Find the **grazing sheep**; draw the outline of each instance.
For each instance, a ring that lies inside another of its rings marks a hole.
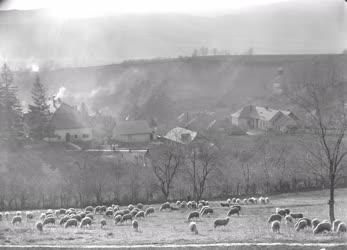
[[[138,211],[134,209],[134,210],[131,211],[130,214],[133,218],[137,213]]]
[[[283,218],[287,213],[288,212],[284,209],[282,209],[276,208],[276,213],[282,216]]]
[[[231,204],[232,202],[233,204],[236,202],[236,198],[232,198],[231,200]]]
[[[343,222],[341,222],[338,226],[336,232],[341,233],[346,233],[347,232],[347,228],[345,223]]]
[[[75,219],[71,219],[73,218],[69,219],[68,219],[65,224],[65,228],[72,227],[73,226],[77,227],[78,221]]]
[[[3,216],[1,212],[0,213],[0,221],[2,221]]]
[[[62,225],[66,223],[70,218],[70,216],[66,215],[60,220],[59,224]]]
[[[189,221],[194,218],[198,219],[200,214],[199,213],[198,211],[192,211],[194,212],[190,212],[187,218],[188,222]]]
[[[54,211],[52,209],[48,209],[46,212],[46,215],[53,214],[54,214]]]
[[[321,222],[316,218],[314,218],[312,221],[312,227],[313,229]]]
[[[114,217],[115,223],[115,224],[119,224],[117,223],[121,222],[122,216],[120,215],[118,215]]]
[[[107,210],[105,214],[107,217],[112,217],[113,215],[113,210]]]
[[[268,197],[265,197],[264,201],[265,199],[265,204],[267,204],[271,201],[270,200]]]
[[[16,216],[21,216],[22,214],[22,212],[21,211],[17,211],[16,214]]]
[[[43,225],[41,221],[38,221],[35,225],[37,230],[41,232],[43,231]]]
[[[88,213],[87,215],[86,213],[85,219],[87,217],[93,220],[94,218],[93,214],[92,213]]]
[[[81,216],[76,214],[77,215],[73,215],[72,214],[71,219],[76,219],[79,223],[82,219]]]
[[[66,213],[66,209],[62,208],[60,208],[59,211],[60,214],[65,214]]]
[[[280,221],[276,220],[272,222],[271,226],[272,232],[277,233],[281,232],[280,231]]]
[[[252,197],[248,199],[248,203],[251,204],[255,204],[256,203],[256,199],[253,197]]]
[[[227,225],[229,221],[229,217],[227,217],[223,219],[216,219],[214,222],[214,228],[218,227],[219,226],[225,226]]]
[[[5,212],[5,215],[4,213],[6,220],[8,220],[10,215],[9,212]]]
[[[203,206],[203,203],[199,203],[198,206],[199,211]]]
[[[123,214],[121,221],[119,222],[123,222],[121,223],[128,221],[132,221],[132,215],[130,214],[125,214],[124,216]]]
[[[285,223],[288,224],[292,224],[293,222],[293,217],[290,215],[286,215],[285,218]]]
[[[265,203],[265,198],[263,197],[261,197],[257,200],[259,200],[259,204],[265,204],[266,202]]]
[[[186,201],[182,201],[179,206],[181,208],[187,208],[187,202]]]
[[[139,203],[135,206],[137,206],[137,208],[142,210],[144,207],[145,206],[141,203]]]
[[[91,206],[87,206],[85,209],[86,212],[90,212],[90,213],[94,212],[94,208]]]
[[[283,210],[286,212],[286,216],[287,215],[291,213],[290,209],[286,208]]]
[[[114,213],[114,217],[118,215],[124,216],[122,215],[126,214],[124,212],[124,210],[119,210]]]
[[[277,214],[273,214],[269,217],[268,222],[269,223],[273,223],[271,222],[278,220],[276,221],[281,221],[282,217],[281,215]]]
[[[136,233],[137,231],[138,233],[138,229],[139,225],[137,220],[133,220],[132,223],[132,227]]]
[[[232,216],[230,215],[237,214],[239,217],[239,213],[240,211],[237,207],[233,207],[228,211],[227,216]]]
[[[205,206],[209,205],[209,202],[204,200],[201,200],[198,202],[203,204],[203,206]]]
[[[290,213],[291,216],[295,219],[303,218],[303,214],[301,213]]]
[[[87,225],[91,226],[92,222],[92,220],[88,217],[84,217],[86,218],[83,218],[80,224],[80,228],[82,228],[82,227]]]
[[[228,205],[229,204],[231,203],[231,199],[229,197],[227,200]]]
[[[134,205],[130,204],[129,203],[128,208],[130,211],[134,209],[135,208]]]
[[[242,202],[244,204],[248,204],[247,199],[243,199]]]
[[[227,203],[222,202],[220,203],[222,207],[229,207],[230,205],[231,204]]]
[[[51,217],[47,217],[43,222],[43,226],[48,224],[52,224],[55,225],[55,218]]]
[[[43,221],[46,217],[46,214],[45,213],[41,213],[40,217],[38,218]]]
[[[326,231],[330,232],[331,230],[331,224],[328,222],[322,221],[324,222],[319,223],[313,230],[313,234],[317,234],[322,233]]]
[[[240,204],[241,202],[241,201],[238,197],[235,201],[236,204]]]
[[[95,215],[97,213],[101,213],[101,206],[96,206],[94,210]]]
[[[332,231],[336,232],[337,229],[339,224],[343,221],[339,220],[335,220],[332,225]]]
[[[106,219],[102,219],[101,218],[100,223],[102,229],[105,225],[106,227],[107,222],[106,224]]]
[[[172,211],[176,211],[180,209],[178,207],[170,206],[170,210]]]
[[[28,220],[30,220],[34,218],[34,216],[32,212],[31,211],[27,211],[26,214],[27,221]]]
[[[205,206],[205,210],[204,208],[200,213],[201,216],[206,215],[214,214],[213,213],[213,209],[211,207]]]
[[[145,216],[149,216],[149,215],[154,213],[155,211],[156,210],[152,207],[148,207],[150,208],[147,208],[145,212]]]
[[[137,214],[135,216],[136,219],[140,218],[144,218],[145,214],[145,212],[144,211],[141,211],[137,212]]]
[[[169,202],[166,202],[161,205],[159,210],[161,211],[165,209],[171,209],[170,204]]]
[[[194,201],[189,201],[187,205],[189,209],[197,209],[197,205],[198,206],[196,202]]]
[[[107,211],[107,207],[104,205],[102,206],[101,206],[100,210],[101,214],[102,212],[106,212]]]
[[[307,226],[307,221],[302,219],[300,220],[296,223],[294,227],[296,231],[299,231],[305,229],[308,225]]]
[[[197,226],[195,222],[190,222],[189,227],[190,231],[193,233],[198,234]]]
[[[176,206],[179,207],[181,206],[181,201],[177,200],[176,202]]]
[[[232,208],[238,208],[239,211],[241,211],[241,206],[237,205],[233,205]]]
[[[210,206],[203,206],[200,210],[200,212],[198,213],[202,214],[204,209],[208,208]]]
[[[17,216],[17,215],[13,217],[12,220],[12,224],[14,225],[16,223],[21,223],[22,221],[22,217],[21,216]]]

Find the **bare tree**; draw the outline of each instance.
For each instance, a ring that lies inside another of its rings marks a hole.
[[[328,58],[318,63],[314,62],[306,67],[311,67],[310,70],[301,71],[294,71],[292,75],[296,76],[295,80],[291,79],[292,86],[287,94],[291,103],[303,111],[306,118],[305,124],[308,128],[308,132],[314,136],[306,136],[300,141],[305,147],[307,153],[317,160],[317,164],[311,166],[313,172],[321,175],[325,173],[329,183],[330,194],[328,203],[330,220],[334,221],[335,188],[341,176],[343,168],[346,166],[343,162],[347,153],[347,149],[344,144],[344,140],[347,124],[345,105],[345,94],[344,85],[345,81],[342,76],[342,72],[339,63],[336,59]],[[313,141],[309,140],[313,137]],[[315,145],[318,147],[311,147]]]

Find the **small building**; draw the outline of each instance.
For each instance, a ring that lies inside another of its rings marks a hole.
[[[174,142],[182,144],[188,144],[193,141],[196,137],[198,133],[194,131],[179,127],[176,127],[172,129],[162,138],[171,142]]]
[[[87,118],[82,115],[76,108],[69,105],[65,103],[61,103],[54,113],[50,122],[50,127],[52,134],[47,140],[51,142],[61,142],[88,141],[92,140],[92,129],[90,124]]]
[[[284,132],[294,127],[298,127],[298,119],[291,111],[285,110],[278,110],[267,107],[263,107],[251,105],[248,105],[239,110],[231,115],[232,124],[246,130],[254,130],[252,129],[267,130],[272,129]]]
[[[147,143],[153,140],[154,138],[154,132],[149,126],[148,122],[144,120],[135,120],[131,121],[119,121],[116,125],[113,131],[113,139],[117,142],[130,143]]]

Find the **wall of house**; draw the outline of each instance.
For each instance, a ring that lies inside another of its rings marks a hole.
[[[82,128],[78,129],[57,129],[54,131],[54,135],[57,136],[55,140],[56,141],[66,141],[66,136],[69,132],[70,136],[70,141],[88,141],[92,139],[92,129],[90,128]]]
[[[149,133],[145,134],[141,134],[125,135],[116,135],[115,138],[117,141],[130,143],[143,142],[149,142],[151,139],[151,134]]]

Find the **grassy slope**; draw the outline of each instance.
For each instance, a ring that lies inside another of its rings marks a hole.
[[[328,214],[327,205],[328,193],[326,190],[294,194],[284,194],[272,197],[269,205],[251,205],[243,206],[240,217],[233,216],[229,224],[223,228],[213,229],[213,222],[215,218],[225,217],[227,209],[219,207],[219,202],[211,202],[215,212],[212,217],[199,219],[197,223],[199,234],[194,236],[189,232],[186,217],[189,211],[161,212],[157,211],[152,217],[139,221],[140,227],[140,232],[134,232],[129,224],[115,226],[112,219],[107,220],[108,224],[105,229],[100,229],[99,222],[102,216],[97,216],[92,227],[83,229],[77,228],[65,229],[59,226],[46,227],[42,233],[37,232],[34,227],[35,222],[26,222],[26,218],[22,225],[13,226],[4,219],[0,224],[0,245],[9,244],[53,244],[62,245],[79,244],[102,245],[121,244],[141,244],[152,243],[156,244],[171,243],[181,244],[192,243],[237,242],[346,242],[346,235],[340,236],[333,233],[317,236],[313,236],[311,228],[301,232],[295,232],[292,226],[288,227],[282,222],[281,227],[281,234],[275,234],[271,232],[266,222],[268,216],[278,207],[288,207],[294,212],[303,212],[305,216],[311,218],[316,217],[321,220],[326,219]],[[347,222],[347,189],[337,189],[336,217]],[[36,219],[41,211],[35,211]]]

